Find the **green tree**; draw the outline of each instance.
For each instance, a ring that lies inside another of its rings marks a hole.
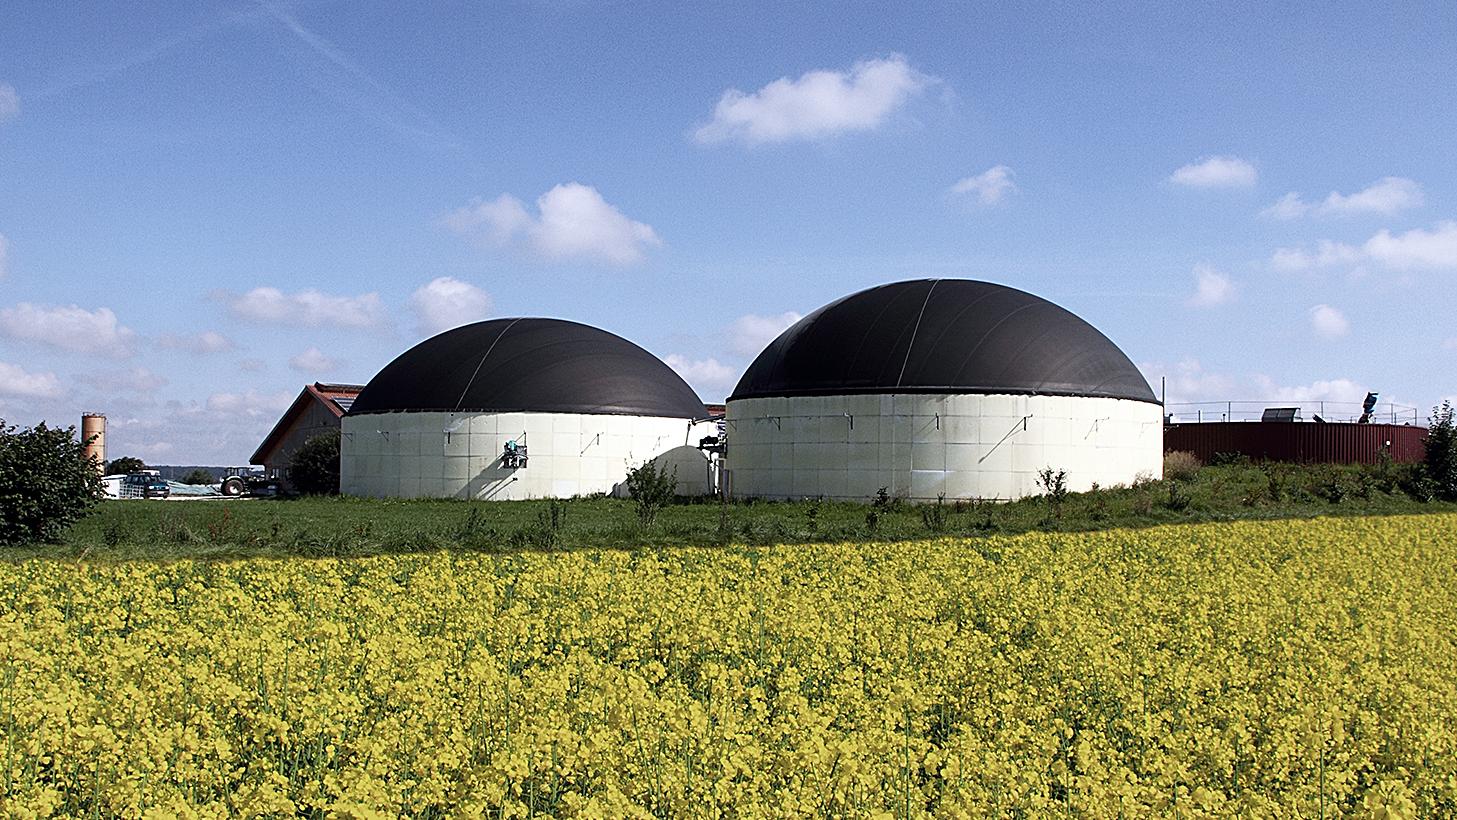
[[[299,493],[311,495],[333,495],[339,493],[340,471],[340,432],[336,430],[320,434],[310,438],[295,452],[290,463],[289,480]]]
[[[106,474],[111,475],[128,474],[146,469],[146,464],[140,459],[135,457],[125,456],[113,460],[109,462],[106,468]]]
[[[646,527],[654,523],[659,510],[670,503],[674,497],[677,483],[676,467],[671,471],[657,466],[651,459],[629,472],[625,481],[630,496],[634,500],[640,523]]]
[[[199,468],[191,471],[183,478],[182,483],[190,485],[210,485],[216,483],[217,479],[212,474],[205,470]]]
[[[1428,436],[1425,443],[1425,468],[1434,486],[1434,494],[1439,498],[1450,501],[1457,500],[1457,420],[1454,416],[1454,409],[1449,401],[1444,402],[1434,409],[1429,421]]]
[[[54,540],[65,527],[84,516],[101,497],[102,485],[94,463],[85,457],[84,443],[78,440],[75,428],[53,429],[42,423],[33,428],[19,429],[0,420],[0,544],[10,545]]]

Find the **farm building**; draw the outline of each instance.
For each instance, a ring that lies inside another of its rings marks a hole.
[[[1162,408],[1142,376],[1126,355],[1090,324],[1051,302],[1013,288],[971,280],[929,279],[881,285],[847,296],[812,313],[782,333],[752,363],[727,401],[725,490],[735,497],[868,499],[884,486],[891,495],[921,501],[949,498],[1013,499],[1038,492],[1038,472],[1046,468],[1066,471],[1069,490],[1131,482],[1142,474],[1159,478],[1162,470]]]
[[[304,442],[318,434],[341,429],[341,419],[362,389],[360,385],[316,382],[305,387],[254,452],[250,460],[251,464],[264,466],[267,477],[285,480],[293,455]]]
[[[1242,456],[1256,462],[1333,463],[1377,464],[1385,458],[1397,463],[1414,463],[1424,460],[1428,429],[1422,424],[1416,408],[1389,403],[1379,406],[1374,392],[1363,403],[1317,400],[1273,406],[1267,402],[1197,402],[1166,406],[1165,447],[1167,451],[1188,451],[1204,462]]]
[[[700,398],[673,370],[649,352],[612,333],[574,322],[540,318],[512,318],[479,322],[450,330],[419,343],[386,366],[365,387],[342,422],[341,491],[368,497],[448,497],[482,499],[524,499],[613,492],[631,469],[650,459],[677,470],[679,493],[704,494],[714,486],[709,459],[693,445],[717,430]]]

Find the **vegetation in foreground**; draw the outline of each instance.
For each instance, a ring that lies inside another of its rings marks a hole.
[[[32,428],[20,429],[0,419],[0,547],[54,540],[73,522],[82,518],[99,501],[101,486],[97,463],[85,457],[85,443],[77,439],[73,428],[52,428],[42,423]]]
[[[289,500],[178,502],[144,501],[109,502],[70,528],[57,543],[5,550],[11,560],[34,556],[164,560],[189,557],[306,556],[356,556],[450,549],[504,551],[796,543],[862,540],[903,540],[945,536],[981,537],[1033,531],[1078,531],[1172,523],[1344,515],[1403,514],[1457,510],[1457,504],[1431,500],[1414,470],[1398,465],[1359,467],[1230,464],[1203,466],[1171,463],[1170,479],[1086,493],[1059,491],[1053,472],[1045,495],[1012,503],[946,501],[941,504],[912,505],[887,497],[862,503],[806,501],[721,503],[683,500],[645,513],[638,501],[606,498],[520,502],[404,501],[317,497]]]
[[[1457,811],[1457,514],[1258,522],[893,543],[504,554],[444,552],[351,559],[86,563],[44,560],[0,563],[0,803],[19,816],[600,816],[1076,816],[1437,817]]]

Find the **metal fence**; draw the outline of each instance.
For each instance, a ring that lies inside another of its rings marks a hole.
[[[1364,411],[1360,402],[1253,400],[1248,401],[1218,401],[1166,403],[1164,409],[1167,423],[1184,423],[1261,421],[1266,410],[1292,408],[1296,410],[1295,421],[1357,422]],[[1416,407],[1381,402],[1375,407],[1369,420],[1373,423],[1419,426],[1425,424]]]

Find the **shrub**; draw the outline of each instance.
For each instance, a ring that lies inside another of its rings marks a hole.
[[[84,457],[84,443],[77,438],[75,428],[53,429],[42,423],[33,428],[19,429],[0,420],[0,543],[9,545],[54,540],[65,527],[84,516],[101,497],[102,485],[94,463]]]
[[[879,508],[873,506],[867,510],[865,517],[865,525],[867,532],[873,535],[878,531],[881,515]]]
[[[212,474],[205,470],[199,469],[194,469],[183,478],[182,483],[190,485],[209,485],[216,483],[217,479]]]
[[[1165,454],[1163,469],[1164,478],[1181,481],[1192,480],[1204,464],[1191,452],[1185,451],[1172,451]]]
[[[1274,464],[1267,463],[1260,466],[1266,480],[1266,491],[1270,501],[1278,503],[1286,496],[1285,483],[1281,470]]]
[[[1107,498],[1108,494],[1097,482],[1093,482],[1088,493],[1089,502],[1088,507],[1088,518],[1095,522],[1103,522],[1109,518],[1109,507]]]
[[[979,532],[988,533],[995,531],[998,527],[993,515],[993,510],[996,505],[994,501],[978,498],[974,498],[969,503],[969,509],[972,513],[972,529]]]
[[[1251,461],[1248,455],[1237,452],[1216,452],[1211,457],[1209,464],[1212,466],[1245,466],[1249,465]]]
[[[1341,470],[1336,467],[1329,465],[1315,473],[1314,481],[1310,489],[1313,494],[1332,504],[1341,504],[1351,491]]]
[[[944,502],[945,494],[940,492],[934,504],[926,504],[921,506],[920,510],[923,523],[927,530],[934,533],[940,533],[946,529],[947,521],[947,510]]]
[[[311,437],[293,454],[290,465],[289,480],[298,492],[308,495],[334,495],[339,493],[340,469],[340,431],[331,431]]]
[[[634,501],[640,524],[645,527],[653,524],[659,511],[670,503],[675,495],[676,485],[676,466],[671,472],[656,465],[651,459],[640,466],[629,471],[626,481],[627,488],[630,496]]]
[[[1401,491],[1414,500],[1424,503],[1434,500],[1437,496],[1436,483],[1430,478],[1426,466],[1422,464],[1411,464],[1402,472],[1398,483]]]
[[[1193,499],[1180,480],[1169,480],[1167,484],[1167,496],[1163,503],[1166,508],[1172,511],[1180,512],[1189,509]]]
[[[1445,401],[1435,408],[1430,418],[1424,463],[1427,475],[1432,483],[1432,491],[1437,498],[1450,501],[1457,500],[1457,420],[1454,416],[1454,409],[1449,401]]]
[[[1399,490],[1401,477],[1400,469],[1391,456],[1389,447],[1381,447],[1376,464],[1363,467],[1364,478],[1376,489],[1388,494],[1394,493]]]
[[[1065,470],[1054,471],[1050,466],[1039,471],[1037,481],[1049,503],[1052,519],[1061,519],[1062,505],[1069,493],[1067,482],[1067,474]]]

